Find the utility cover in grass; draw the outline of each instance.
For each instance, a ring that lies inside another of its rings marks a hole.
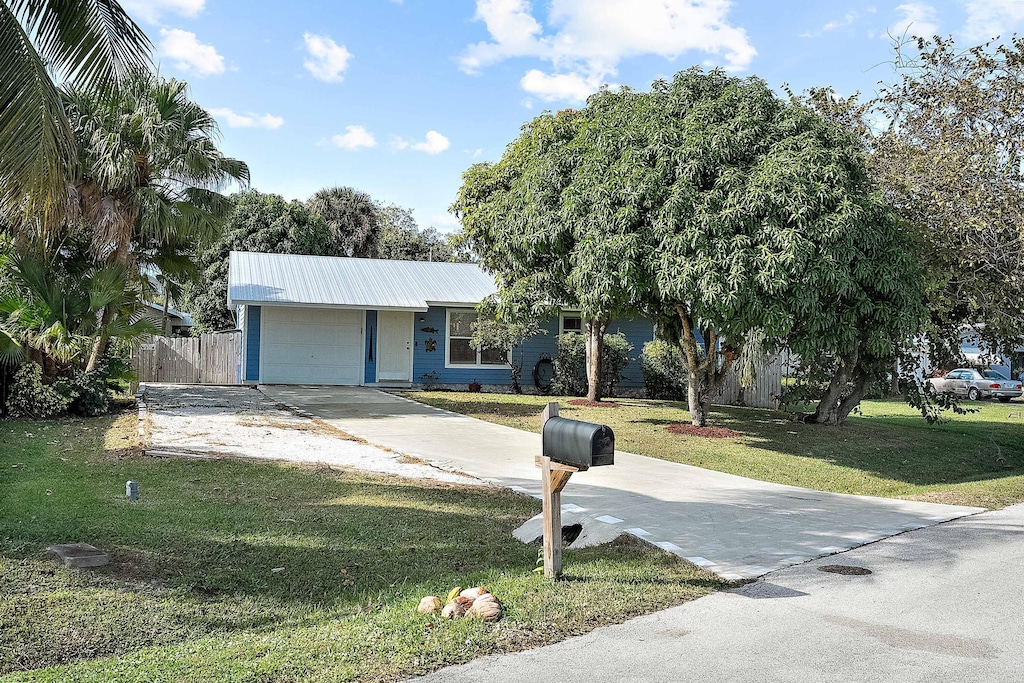
[[[109,555],[93,546],[85,543],[77,543],[73,544],[60,544],[51,546],[46,549],[48,557],[61,560],[67,568],[85,568],[102,566],[109,563]]]

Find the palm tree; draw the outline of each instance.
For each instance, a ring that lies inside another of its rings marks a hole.
[[[373,258],[377,256],[377,249],[381,228],[380,209],[368,194],[350,187],[336,187],[317,191],[307,202],[307,207],[311,213],[324,219],[329,225],[334,243],[332,251],[355,257]]]
[[[246,163],[224,156],[218,149],[219,130],[214,117],[189,99],[187,83],[139,70],[113,95],[70,88],[66,91],[67,110],[79,144],[79,174],[71,188],[75,209],[72,215],[91,227],[93,251],[102,261],[136,267],[166,245],[185,243],[193,245],[217,235],[231,209],[231,202],[219,192],[233,181],[245,189],[250,178]],[[102,334],[97,338],[88,366],[93,369],[106,349],[108,338]]]
[[[19,255],[12,257],[9,264],[10,285],[0,297],[0,330],[43,366],[44,375],[53,378],[62,367],[79,366],[90,351],[96,336],[100,334],[131,340],[156,332],[157,328],[143,313],[140,292],[141,283],[125,266],[118,264],[97,264],[82,251],[71,246],[47,256]],[[101,311],[112,310],[106,321],[102,320]]]
[[[60,223],[76,157],[73,130],[67,119],[56,80],[81,88],[107,90],[134,71],[148,67],[151,43],[115,0],[0,0],[0,214],[9,217],[23,234],[38,230],[45,232]]]

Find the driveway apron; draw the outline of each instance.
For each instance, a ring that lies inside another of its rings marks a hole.
[[[618,451],[613,465],[575,474],[561,496],[563,509],[617,527],[728,579],[754,578],[775,570],[981,511],[975,508],[823,492],[751,479]],[[261,386],[265,394],[282,403],[310,413],[347,432],[375,443],[531,496],[540,497],[540,476],[533,459],[542,451],[540,435],[430,407],[368,387]]]

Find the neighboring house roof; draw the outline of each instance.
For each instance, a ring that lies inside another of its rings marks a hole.
[[[170,317],[175,317],[181,320],[181,324],[178,326],[185,326],[190,327],[194,325],[190,315],[186,313],[178,311],[169,307],[167,312]],[[164,305],[151,302],[145,302],[145,305],[159,313],[161,319],[164,311],[163,306]]]
[[[230,252],[228,294],[229,308],[241,304],[275,304],[345,308],[425,311],[429,305],[474,305],[497,291],[495,280],[475,264],[468,264],[239,252]]]

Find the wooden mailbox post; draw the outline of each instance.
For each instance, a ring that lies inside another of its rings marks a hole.
[[[543,555],[545,576],[558,578],[562,572],[561,493],[573,473],[587,470],[590,466],[611,465],[614,459],[614,435],[609,427],[559,418],[559,403],[548,403],[542,412],[543,454],[536,457],[536,464],[541,469],[543,517]]]

